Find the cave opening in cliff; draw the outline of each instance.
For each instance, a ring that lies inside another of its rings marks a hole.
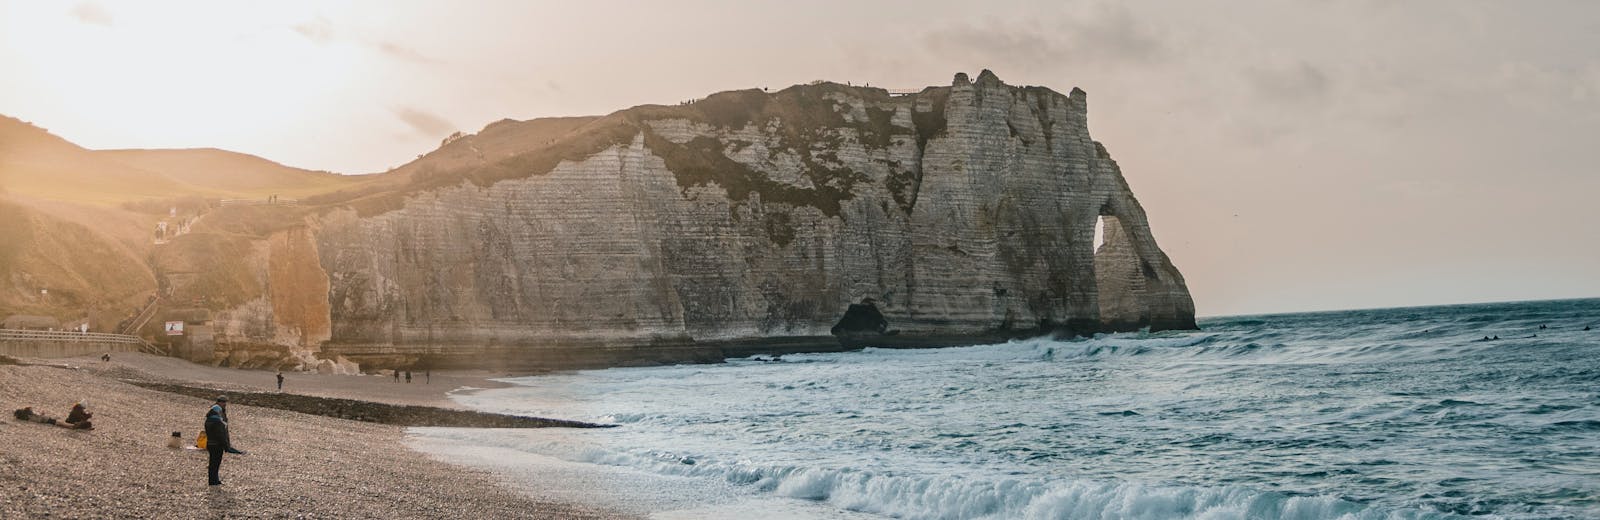
[[[1105,235],[1106,217],[1102,215],[1098,217],[1094,229],[1094,237],[1092,242],[1093,246],[1092,252],[1093,250],[1097,255],[1105,241]]]
[[[1125,331],[1138,329],[1149,323],[1148,311],[1142,300],[1147,281],[1154,278],[1147,262],[1140,257],[1120,219],[1114,215],[1100,215],[1095,232],[1094,269],[1096,284],[1100,326],[1105,330]]]

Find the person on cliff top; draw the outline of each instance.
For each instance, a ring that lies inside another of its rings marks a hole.
[[[225,412],[226,396],[219,396],[216,404],[208,410],[205,421],[206,448],[208,452],[208,485],[217,486],[222,484],[219,474],[224,452],[242,455],[246,453],[232,446]]]
[[[281,392],[283,388],[284,379],[285,379],[281,371],[276,374],[277,390]]]

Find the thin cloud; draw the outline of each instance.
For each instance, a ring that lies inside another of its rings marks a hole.
[[[998,21],[993,20],[980,24],[967,24],[936,29],[925,34],[922,39],[929,51],[945,55],[965,55],[985,63],[1005,63],[1026,67],[1095,62],[1111,64],[1149,63],[1161,60],[1168,54],[1168,46],[1155,32],[1143,25],[1125,8],[1118,6],[1104,6],[1079,17],[1063,18],[1043,23],[1033,20]]]
[[[441,61],[426,55],[412,48],[396,43],[388,41],[367,41],[359,37],[352,37],[348,35],[341,35],[336,31],[332,22],[326,18],[320,16],[314,20],[293,26],[293,30],[297,33],[318,45],[326,45],[339,41],[348,41],[355,44],[369,47],[387,57],[417,64],[432,65],[442,63]]]
[[[76,5],[71,11],[71,15],[84,23],[110,27],[114,25],[114,21],[111,15],[101,6],[93,2],[83,2]]]
[[[385,41],[376,43],[376,48],[385,55],[405,61],[421,64],[438,64],[440,61],[425,55],[411,48],[390,42]]]
[[[334,31],[331,22],[325,18],[319,17],[315,20],[299,24],[293,27],[296,32],[317,44],[322,45],[330,43],[334,38]]]
[[[419,134],[432,138],[438,138],[456,131],[456,126],[444,118],[432,113],[411,107],[393,107],[392,112],[403,122]]]
[[[1321,69],[1309,63],[1302,61],[1291,65],[1271,67],[1260,67],[1249,71],[1247,77],[1251,85],[1258,94],[1268,98],[1283,101],[1313,101],[1322,99],[1332,91],[1332,80],[1328,74]]]

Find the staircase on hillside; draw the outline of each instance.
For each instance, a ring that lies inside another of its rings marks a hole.
[[[152,297],[136,316],[123,327],[117,331],[118,334],[137,335],[137,332],[153,318],[157,311],[161,300],[159,297]]]
[[[169,355],[166,351],[138,336],[138,331],[144,327],[157,313],[161,300],[160,296],[153,296],[134,318],[126,323],[126,325],[116,332],[119,334],[133,336],[139,342],[141,351],[151,354],[165,356]]]

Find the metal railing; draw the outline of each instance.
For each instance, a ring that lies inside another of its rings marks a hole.
[[[147,302],[144,308],[129,322],[122,329],[117,331],[120,334],[134,334],[150,321],[155,314],[161,299],[158,297]]]
[[[68,342],[96,342],[137,344],[146,343],[142,339],[136,336],[121,334],[83,332],[22,330],[0,329],[0,341],[45,341]]]
[[[140,338],[139,337],[140,348],[143,352],[155,355],[164,356],[170,355],[163,349]]]

